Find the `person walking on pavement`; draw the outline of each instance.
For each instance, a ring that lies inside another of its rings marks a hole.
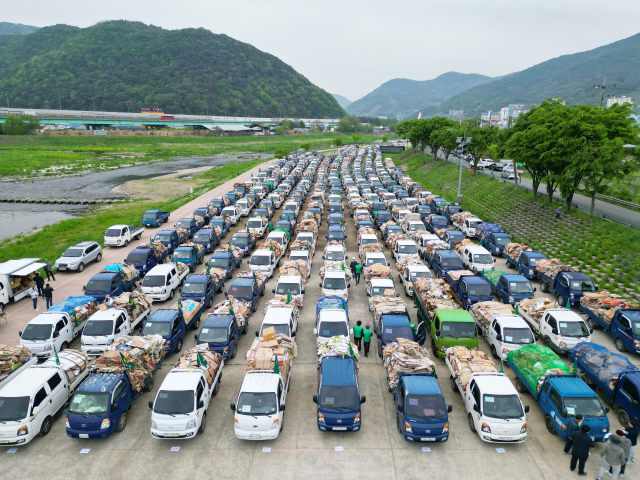
[[[583,421],[583,417],[581,414],[577,414],[574,418],[569,421],[567,427],[567,436],[568,438],[564,448],[564,453],[569,453],[573,444],[573,440],[572,437],[573,433],[578,432],[580,428]]]
[[[598,480],[602,480],[602,475],[611,468],[612,470],[612,480],[618,479],[621,467],[625,463],[624,452],[620,439],[617,435],[610,435],[609,441],[601,451],[601,465],[597,479]]]
[[[45,288],[43,290],[43,294],[45,298],[46,304],[46,308],[49,309],[52,305],[52,294],[54,290],[55,289],[51,288],[49,283],[47,283]]]
[[[630,451],[631,447],[631,442],[625,435],[624,431],[620,429],[616,431],[616,434],[620,440],[624,452],[625,460],[620,470],[620,477],[624,476],[626,466],[629,462]],[[607,473],[607,475],[612,476],[613,471],[611,467]]]
[[[45,260],[45,264],[43,268],[47,276],[47,281],[50,281],[51,278],[55,282],[55,278],[53,272],[51,263],[46,258]]]
[[[271,221],[272,220],[269,220],[268,225],[268,232],[271,232],[273,229],[273,225]]]
[[[559,219],[562,211],[562,207],[560,206],[556,209],[555,214],[556,212],[556,217],[555,217],[557,221]]]
[[[39,272],[36,272],[34,276],[34,281],[36,285],[38,292],[40,296],[43,296],[42,290],[44,286],[44,279],[40,276]]]
[[[34,288],[32,286],[31,290],[30,295],[33,302],[34,310],[40,310],[37,308],[37,304],[38,296],[39,296],[38,291]]]
[[[362,264],[358,263],[356,263],[355,269],[355,273],[356,285],[360,284],[359,283],[360,277],[361,276]]]
[[[594,442],[588,434],[590,430],[590,428],[587,424],[583,425],[571,435],[572,445],[572,455],[570,465],[570,470],[574,472],[577,464],[578,468],[578,475],[583,476],[588,475],[584,472],[584,468],[589,456],[589,449],[595,447]]]
[[[356,326],[354,326],[354,342],[359,351],[361,351],[362,347],[362,341],[363,331],[362,322],[358,320]]]
[[[370,346],[372,334],[372,332],[370,329],[369,325],[365,325],[367,326],[363,332],[363,337],[364,347],[365,357],[368,357],[368,354]]]
[[[625,431],[625,435],[631,442],[629,461],[627,463],[631,462],[635,462],[635,452],[634,450],[637,443],[638,436],[640,429],[636,420],[630,420],[629,425],[629,429]]]
[[[356,272],[355,268],[357,264],[355,257],[352,257],[352,260],[349,266],[352,273],[353,276],[354,274],[354,277]]]

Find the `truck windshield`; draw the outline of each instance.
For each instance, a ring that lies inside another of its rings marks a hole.
[[[215,199],[211,201],[210,200],[209,205],[210,205],[214,207],[219,207],[223,205],[223,200],[221,199]]]
[[[377,238],[362,238],[361,241],[361,245],[371,244],[374,243],[378,243],[378,242]]]
[[[324,337],[345,336],[349,335],[347,323],[342,321],[335,322],[327,321],[321,321],[318,327],[318,335]]]
[[[445,218],[435,218],[437,219],[432,219],[432,225],[437,226],[447,226],[448,224],[448,220]]]
[[[391,213],[387,212],[378,211],[377,216],[378,221],[387,221],[391,219],[392,217]]]
[[[208,264],[213,267],[226,268],[228,267],[230,263],[230,259],[228,258],[210,258]]]
[[[190,250],[176,250],[173,255],[174,260],[175,259],[188,259],[192,257],[193,255],[193,251],[189,249]]]
[[[171,240],[171,234],[167,233],[168,234],[157,234],[154,238],[155,241],[166,242],[170,242]]]
[[[324,385],[321,389],[319,403],[321,407],[333,409],[356,409],[359,405],[359,398],[355,385],[343,386],[336,386]]]
[[[415,224],[411,224],[410,227],[410,231],[426,231],[426,229],[422,223],[417,223]]]
[[[211,343],[215,343],[222,344],[227,342],[229,332],[229,328],[225,327],[206,327],[205,325],[202,329],[198,337],[198,341],[202,342]]]
[[[121,229],[118,228],[118,229],[111,228],[106,231],[104,236],[107,237],[117,237],[121,235]]]
[[[605,417],[606,414],[598,398],[596,397],[579,397],[575,398],[564,398],[564,406],[569,416],[572,416],[579,413],[586,417]]]
[[[442,322],[440,330],[442,337],[457,338],[475,338],[476,334],[475,323],[471,322]]]
[[[269,265],[270,263],[270,256],[266,255],[253,255],[250,260],[249,263],[252,265]]]
[[[504,246],[510,243],[512,243],[512,240],[507,236],[502,237],[502,236],[495,239],[495,245]]]
[[[83,336],[100,336],[111,335],[113,332],[113,320],[88,320],[83,331]]]
[[[144,219],[155,219],[159,217],[158,213],[150,213],[146,212],[148,213],[144,213],[143,218]]]
[[[255,220],[253,221],[249,221],[247,225],[248,227],[248,228],[252,229],[253,228],[258,229],[262,228],[263,223],[261,221]]]
[[[165,285],[165,276],[161,275],[148,275],[143,278],[142,286],[147,287],[161,287]]]
[[[379,258],[373,257],[375,258],[367,258],[366,263],[366,265],[367,267],[376,264],[386,265],[386,259],[384,258]]]
[[[162,391],[161,389],[155,401],[153,411],[159,414],[169,414],[173,415],[184,414],[188,414],[194,410],[194,392],[189,390],[185,391]]]
[[[529,329],[525,328],[506,328],[506,326],[503,330],[503,338],[505,342],[513,344],[525,345],[530,344],[534,342],[533,334]]]
[[[289,330],[289,325],[287,324],[267,324],[263,323],[262,326],[262,331],[269,327],[274,328],[276,334],[282,334],[287,336],[291,336],[291,332]]]
[[[528,282],[509,282],[509,292],[512,293],[517,293],[526,294],[533,293],[532,285]]]
[[[407,394],[406,399],[405,414],[409,416],[427,420],[434,419],[440,419],[445,418],[447,411],[445,406],[443,397],[440,395],[423,395]]]
[[[379,296],[384,295],[385,290],[394,290],[394,286],[389,286],[387,287],[373,287],[372,289],[371,296]]]
[[[417,249],[416,245],[405,245],[401,244],[400,246],[399,244],[399,253],[410,254],[412,254],[417,253]]]
[[[587,325],[583,321],[567,322],[563,322],[558,322],[560,335],[571,337],[585,337],[589,336],[589,331]]]
[[[52,329],[53,325],[39,324],[28,324],[22,334],[21,339],[29,341],[46,340],[51,339]]]
[[[147,253],[134,253],[132,252],[127,256],[126,263],[131,264],[138,263],[142,263],[142,264],[146,263],[147,257]]]
[[[74,248],[68,248],[63,255],[63,257],[81,257],[83,252],[83,250]]]
[[[259,415],[270,415],[277,412],[277,405],[275,393],[271,392],[252,393],[248,392],[242,392],[238,400],[237,411],[238,414]]]
[[[85,292],[106,292],[110,290],[111,280],[95,280],[91,279],[87,284],[85,288]]]
[[[26,418],[28,411],[30,398],[26,396],[24,397],[0,397],[0,421],[4,422],[9,421],[16,421]]]
[[[489,254],[475,254],[474,253],[473,258],[474,263],[485,264],[492,264],[493,262],[492,256]]]
[[[473,283],[472,285],[468,285],[467,290],[469,296],[488,297],[488,296],[492,297],[493,295],[491,290],[491,286],[488,284],[481,284],[477,285]]]
[[[196,243],[209,243],[210,241],[210,234],[198,234],[193,237],[193,241]]]
[[[171,333],[171,322],[147,321],[144,325],[143,332],[144,330],[144,335],[159,335],[163,337],[169,337]]]
[[[238,237],[234,236],[230,241],[231,245],[246,246],[249,244],[249,237],[243,236]]]
[[[105,392],[106,393],[80,392],[76,392],[69,407],[69,412],[72,413],[81,415],[94,414],[102,414],[108,412],[110,394]]]
[[[417,272],[411,272],[411,280],[413,281],[420,278],[432,278],[431,273],[428,271],[421,271]]]
[[[344,251],[340,250],[342,251],[328,251],[325,256],[325,259],[328,260],[337,261],[341,261],[345,259]]]
[[[442,267],[454,268],[458,269],[462,269],[463,267],[461,260],[458,256],[458,258],[441,257],[441,263]]]
[[[221,229],[226,223],[227,222],[223,219],[219,219],[217,220],[213,220],[209,223],[214,226],[219,226]]]
[[[276,294],[281,295],[285,295],[290,292],[292,295],[300,295],[300,285],[295,283],[278,283],[276,289]]]
[[[205,283],[203,282],[191,283],[193,282],[188,282],[183,285],[181,292],[183,294],[205,294]]]
[[[176,227],[181,228],[188,230],[191,229],[192,225],[192,222],[190,221],[178,221],[176,225]]]
[[[328,239],[331,240],[343,240],[344,238],[344,233],[342,232],[329,232],[328,235]]]
[[[480,221],[469,221],[469,227],[471,228],[475,228],[481,223],[483,223]]]
[[[323,288],[328,289],[338,290],[342,290],[346,289],[346,283],[344,278],[325,278],[323,286]]]
[[[245,286],[231,285],[228,292],[228,296],[232,296],[235,298],[250,298],[252,295],[252,286]]]
[[[399,337],[400,338],[408,339],[413,341],[414,337],[412,328],[409,326],[384,326],[383,330],[382,339],[383,341],[388,342],[396,341]]]
[[[516,419],[521,418],[524,414],[521,403],[517,395],[493,395],[483,394],[483,401],[484,409],[483,414],[486,416],[501,419]]]
[[[571,291],[592,292],[596,292],[595,287],[591,280],[571,280]]]
[[[207,209],[197,209],[194,211],[194,215],[201,216],[199,217],[205,218],[209,212],[209,210]]]

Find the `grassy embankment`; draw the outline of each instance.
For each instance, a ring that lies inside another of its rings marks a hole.
[[[131,136],[0,136],[0,177],[16,177],[49,176],[91,171],[97,171],[158,161],[166,161],[176,157],[203,156],[226,154],[272,152],[279,147],[295,152],[301,143],[310,143],[315,150],[330,148],[333,140],[339,133],[323,134],[256,137],[187,137]],[[379,136],[365,136],[367,142],[383,138]],[[345,134],[342,139],[349,141],[350,137]]]
[[[532,193],[521,190],[515,191],[513,185],[504,184],[495,179],[481,175],[473,175],[464,170],[462,179],[463,207],[477,215],[486,222],[498,223],[510,233],[514,241],[537,247],[550,258],[556,257],[574,265],[584,263],[583,270],[603,289],[640,300],[640,231],[617,224],[598,220],[591,221],[588,214],[573,210],[570,215],[563,214],[560,220],[554,220],[554,210],[560,204],[546,205],[546,196],[534,199]],[[433,160],[431,156],[419,154],[411,155],[400,154],[391,156],[398,165],[406,165],[408,175],[426,188],[450,201],[456,201],[459,168],[441,160]]]

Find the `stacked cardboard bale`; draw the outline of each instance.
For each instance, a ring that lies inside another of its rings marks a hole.
[[[239,330],[243,329],[246,322],[251,314],[251,306],[249,303],[235,299],[232,295],[228,299],[217,304],[210,309],[210,314],[225,315],[234,315]]]
[[[251,278],[255,279],[259,286],[262,287],[265,285],[269,278],[269,275],[256,271],[243,271],[236,274],[236,278]]]
[[[551,349],[542,345],[531,344],[510,352],[507,355],[508,360],[512,361],[518,370],[522,375],[532,391],[539,392],[542,385],[547,377],[551,375],[565,375],[570,373],[569,369],[562,359]]]
[[[379,243],[369,243],[371,244],[366,244],[359,247],[359,256],[361,261],[364,262],[366,254],[366,253],[373,252],[382,252],[383,250],[383,246]]]
[[[599,317],[605,320],[605,322],[610,324],[615,313],[619,308],[632,309],[636,309],[640,308],[638,304],[630,301],[617,294],[612,294],[605,290],[598,292],[584,292],[580,300],[581,305],[590,310]]]
[[[505,246],[504,250],[504,254],[508,256],[512,259],[517,262],[522,252],[527,251],[534,251],[526,244],[510,243]]]
[[[72,382],[86,370],[90,363],[90,358],[80,351],[69,349],[67,349],[57,353],[60,365],[64,370],[68,381]],[[55,357],[49,357],[42,365],[46,366],[55,365],[57,364]]]
[[[471,375],[478,373],[498,373],[491,359],[487,353],[475,350],[470,350],[464,347],[452,347],[446,349],[446,357],[450,363],[453,371],[453,375],[460,381],[464,390],[467,388]]]
[[[430,358],[427,350],[416,342],[401,338],[398,338],[396,342],[392,342],[385,346],[383,357],[383,361],[388,373],[388,384],[390,389],[394,389],[397,385],[399,376],[404,373],[430,373],[434,372],[435,366],[433,362]]]
[[[214,219],[223,219],[225,223],[227,226],[228,228],[231,224],[231,219],[228,214],[224,214],[216,216],[215,216],[211,218],[212,222]]]
[[[349,267],[344,262],[340,261],[336,261],[334,262],[330,262],[325,264],[320,270],[320,279],[324,279],[326,271],[344,271],[346,275],[346,278],[350,280],[353,276],[353,275]]]
[[[224,280],[227,274],[228,273],[224,270],[216,267],[213,267],[209,268],[209,275],[210,275],[214,278],[214,282],[217,284]],[[206,273],[206,269],[202,272]]]
[[[214,253],[218,253],[231,252],[233,256],[236,261],[243,257],[244,255],[244,251],[239,248],[235,246],[231,246],[230,244],[221,244],[220,247],[215,250]]]
[[[176,231],[177,234],[179,238],[183,238],[187,236],[188,236],[189,232],[187,229],[180,227],[173,227],[172,230]]]
[[[73,297],[69,297],[62,302],[57,303],[50,307],[48,311],[51,312],[64,312],[69,315],[74,326],[78,326],[85,320],[91,316],[97,309],[97,304],[95,298],[88,296],[75,296]]]
[[[407,310],[406,304],[402,298],[393,296],[392,297],[382,296],[375,296],[370,298],[369,302],[375,322],[379,322],[381,314],[405,313]]]
[[[313,218],[305,218],[299,222],[296,226],[295,231],[296,233],[301,232],[313,232],[316,237],[318,233],[318,226],[319,220]]]
[[[217,236],[219,239],[222,234],[222,229],[220,227],[216,226],[215,225],[214,230]]]
[[[372,278],[391,278],[392,274],[391,267],[379,264],[373,264],[365,269],[365,280],[368,286],[370,283]]]
[[[540,260],[537,264],[536,269],[543,274],[553,279],[561,272],[575,272],[579,271],[579,267],[566,264],[561,260],[556,258],[551,259],[544,259]]]
[[[304,283],[308,282],[307,281],[308,271],[309,267],[307,262],[303,260],[286,260],[283,264],[279,269],[280,275],[300,275]]]
[[[327,357],[344,356],[350,356],[355,360],[357,369],[359,366],[358,361],[359,353],[355,344],[351,342],[349,336],[334,336],[323,342],[317,349],[317,357],[316,366],[319,367],[323,359]]]
[[[313,257],[315,249],[312,243],[305,240],[296,240],[291,242],[288,249],[288,252],[295,251],[305,250],[309,251],[311,257]]]
[[[205,303],[197,302],[190,300],[186,300],[176,304],[172,305],[171,309],[178,310],[182,312],[187,327],[189,327],[194,319],[197,313],[201,310]]]
[[[390,220],[386,222],[382,228],[382,232],[386,235],[386,233],[389,227],[392,226],[397,226],[397,224],[395,221],[391,220]]]
[[[436,241],[432,243],[429,243],[426,247],[426,252],[429,257],[433,257],[435,250],[448,249],[450,248],[450,245],[446,242],[440,241]]]
[[[188,265],[184,263],[178,262],[179,263],[174,263],[179,275],[180,275],[190,268],[189,267]]]
[[[364,235],[368,234],[375,235],[375,231],[373,228],[369,227],[359,227],[357,231],[357,241],[360,245],[361,237]]]
[[[278,369],[286,383],[288,376],[294,358],[297,356],[297,347],[293,339],[280,333],[276,334],[274,327],[268,327],[263,330],[263,336],[255,339],[246,354],[247,361],[244,372],[245,375],[248,371],[257,370],[274,371],[276,360],[278,363]]]
[[[273,251],[275,256],[277,258],[281,257],[282,253],[282,248],[280,244],[274,240],[267,240],[258,246],[258,250],[262,249],[271,250]]]
[[[572,349],[572,356],[575,355],[576,360],[580,360],[586,372],[595,375],[602,382],[608,382],[608,388],[613,391],[621,373],[627,371],[638,370],[624,355],[611,352],[605,347],[592,343],[582,342]]]
[[[386,240],[386,244],[389,248],[393,249],[398,240],[403,240],[408,239],[407,235],[403,233],[395,233],[390,235],[389,235]]]
[[[210,350],[208,344],[201,344],[184,352],[174,367],[179,368],[190,368],[202,370],[210,388],[222,364],[222,357],[220,354]],[[205,360],[206,364],[205,366],[202,362],[198,362],[198,354]]]
[[[521,300],[518,304],[519,312],[520,310],[531,316],[533,320],[539,323],[542,316],[545,311],[549,309],[558,308],[557,302],[550,300],[546,298],[533,298],[529,299]]]
[[[194,215],[193,217],[195,220],[198,227],[203,226],[205,222],[204,218],[198,215]]]
[[[12,372],[27,362],[32,358],[32,353],[29,348],[22,346],[9,347],[4,344],[0,344],[0,381],[5,379]]]
[[[476,216],[472,213],[467,211],[462,211],[464,212],[457,213],[453,215],[452,216],[452,222],[457,225],[462,225],[467,218]]]
[[[454,250],[460,255],[464,254],[463,253],[465,248],[469,245],[475,245],[474,242],[469,239],[464,239],[463,241],[455,243],[454,246]]]
[[[157,258],[161,256],[166,250],[166,248],[161,241],[151,241],[148,243],[142,243],[137,247],[142,248],[146,248],[150,247],[154,249],[154,254]]]
[[[313,221],[317,223],[320,223],[322,218],[320,213],[314,213],[310,211],[306,211],[302,216],[302,221],[301,219],[300,223],[304,221]]]
[[[396,263],[396,267],[402,276],[405,272],[408,266],[415,265],[423,265],[423,261],[416,255],[406,255],[398,260]]]
[[[479,233],[482,239],[488,239],[491,233],[503,233],[504,231],[499,225],[490,223],[485,223],[483,222],[476,227],[476,233]]]
[[[460,304],[453,297],[450,285],[440,278],[421,278],[413,281],[414,294],[419,295],[421,301],[424,305],[429,317],[433,317],[435,310],[440,309],[456,309],[460,308]]]
[[[113,264],[103,268],[100,273],[109,273],[120,272],[123,277],[123,280],[125,283],[130,281],[135,278],[139,277],[139,273],[133,265],[123,264]]]
[[[315,200],[311,200],[313,201],[310,201],[308,208],[318,208],[322,211],[320,212],[324,212],[324,205],[321,201]]]
[[[477,321],[478,325],[488,328],[493,317],[497,315],[512,315],[514,311],[512,306],[509,304],[504,304],[493,301],[487,301],[485,302],[479,302],[473,305],[471,309]]]
[[[113,307],[125,309],[132,318],[138,317],[142,312],[150,310],[153,302],[151,298],[145,294],[137,291],[130,292],[125,292],[114,298]]]

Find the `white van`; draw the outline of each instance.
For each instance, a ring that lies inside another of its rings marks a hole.
[[[348,289],[350,285],[347,280],[345,271],[337,270],[330,270],[325,272],[324,280],[320,284],[323,296],[334,295],[342,298],[346,301],[348,301]]]
[[[314,328],[314,333],[317,337],[317,345],[318,347],[332,337],[337,336],[343,336],[347,337],[353,334],[353,329],[349,329],[348,318],[345,310],[341,309],[335,309],[327,308],[321,310],[317,322],[316,328]]]

